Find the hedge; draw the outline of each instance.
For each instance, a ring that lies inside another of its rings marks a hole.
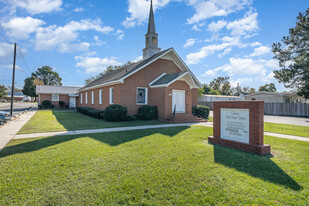
[[[127,118],[127,108],[123,106],[115,104],[107,107],[106,108],[104,112],[104,119],[108,121],[125,121]]]
[[[144,105],[146,106],[139,107],[138,112],[138,118],[142,120],[154,120],[158,118],[158,113],[157,106],[152,106]]]
[[[44,100],[42,103],[43,108],[49,108],[51,106],[51,102],[48,100]]]
[[[64,108],[65,104],[65,102],[61,101],[59,101],[59,106],[62,108]]]
[[[104,117],[104,111],[91,108],[87,107],[77,107],[77,111],[83,114],[93,117],[100,119],[103,119]]]
[[[193,106],[192,113],[195,117],[196,116],[206,119],[208,118],[209,114],[209,107],[208,107],[204,105],[198,105],[194,107]]]

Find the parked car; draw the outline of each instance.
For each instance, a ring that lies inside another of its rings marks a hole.
[[[0,102],[9,102],[7,100],[3,99],[1,99]]]

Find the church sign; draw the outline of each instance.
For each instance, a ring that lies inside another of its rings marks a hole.
[[[263,125],[264,123],[264,101],[223,101],[221,102],[213,102],[214,123],[213,132],[213,136],[209,137],[208,140],[210,143],[217,144],[228,147],[248,152],[262,155],[270,153],[270,145],[264,145],[264,139],[263,141],[264,133]]]

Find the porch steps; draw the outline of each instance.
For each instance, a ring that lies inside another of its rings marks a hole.
[[[173,114],[172,114],[165,120],[164,120],[165,122],[174,123],[183,123],[200,122],[207,122],[207,121],[203,119],[196,116],[191,115],[193,114],[189,114],[183,113],[185,114],[179,113],[177,113],[173,119]]]

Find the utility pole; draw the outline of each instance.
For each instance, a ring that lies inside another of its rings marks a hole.
[[[14,92],[15,76],[15,71],[16,55],[16,45],[18,44],[14,43],[14,53],[13,68],[12,81],[11,96],[11,103],[10,112],[10,116],[12,116],[13,112],[13,106],[14,96]]]

